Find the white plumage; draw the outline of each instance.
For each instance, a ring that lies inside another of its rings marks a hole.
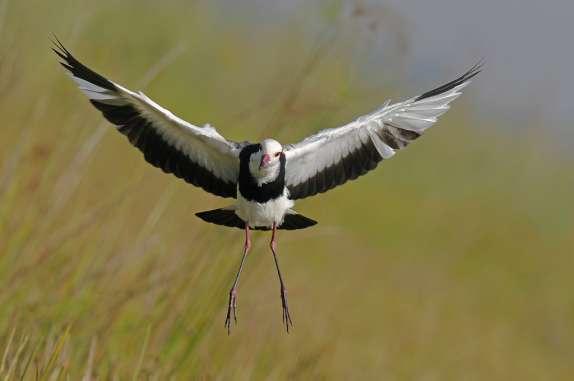
[[[289,197],[289,193],[286,187],[282,195],[276,198],[263,203],[254,201],[247,200],[238,192],[237,202],[233,209],[238,216],[244,221],[249,221],[250,226],[273,226],[274,223],[277,226],[281,226],[283,220],[289,209],[293,207],[294,203]]]

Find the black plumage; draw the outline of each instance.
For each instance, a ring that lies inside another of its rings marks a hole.
[[[76,59],[71,54],[56,37],[54,43],[56,48],[51,49],[65,62],[60,62],[60,64],[76,77],[81,78],[100,87],[110,90],[117,90],[113,83],[97,73],[93,71],[81,63]]]
[[[416,98],[415,97],[415,101],[419,101],[448,91],[468,81],[480,73],[482,67],[482,63],[477,63],[470,69],[465,73],[454,80],[445,84],[434,89],[424,93]]]

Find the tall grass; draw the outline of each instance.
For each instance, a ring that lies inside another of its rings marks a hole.
[[[239,140],[273,136],[290,143],[317,129],[340,125],[388,98],[414,95],[393,87],[360,65],[374,47],[367,42],[393,34],[399,41],[379,65],[386,68],[402,66],[406,38],[399,24],[375,26],[368,15],[387,14],[334,6],[301,9],[285,19],[273,19],[250,25],[262,10],[248,3],[240,7],[224,2],[128,2],[0,1],[0,345],[0,375],[7,379],[73,380],[176,379],[570,379],[574,373],[574,311],[572,307],[574,227],[572,157],[557,156],[539,125],[509,128],[505,119],[487,123],[469,117],[473,101],[473,86],[429,134],[371,174],[320,197],[297,203],[297,209],[321,222],[315,229],[280,234],[280,258],[289,290],[295,330],[287,336],[282,328],[279,288],[267,244],[268,234],[258,233],[239,288],[238,325],[228,337],[224,326],[226,295],[240,258],[242,233],[201,223],[192,213],[226,204],[146,164],[140,155],[95,112],[60,69],[49,49],[49,32],[56,32],[79,58],[120,83],[143,90],[156,101],[194,123],[212,122],[228,138]]]

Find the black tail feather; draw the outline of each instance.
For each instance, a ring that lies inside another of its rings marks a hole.
[[[235,213],[233,210],[219,208],[219,209],[210,210],[196,213],[196,216],[209,223],[242,229],[244,228],[245,224]]]
[[[242,229],[245,227],[245,222],[235,214],[234,210],[221,208],[217,209],[195,213],[196,216],[209,223]],[[317,224],[317,222],[300,214],[286,214],[283,223],[277,228],[281,230],[292,230],[303,229]],[[260,226],[251,228],[255,230],[272,230],[268,227],[263,227]]]
[[[299,214],[285,214],[284,220],[279,229],[289,230],[293,230],[302,229],[313,226],[318,222]]]

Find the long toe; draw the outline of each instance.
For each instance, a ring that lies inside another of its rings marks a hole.
[[[237,317],[236,312],[237,304],[236,291],[231,289],[230,293],[227,313],[225,321],[225,327],[227,328],[228,334],[230,334],[231,326],[233,320],[237,325]]]
[[[282,304],[282,314],[283,322],[285,326],[287,333],[289,333],[289,329],[293,327],[293,325],[288,306],[286,294],[286,290],[282,290],[281,294]]]

